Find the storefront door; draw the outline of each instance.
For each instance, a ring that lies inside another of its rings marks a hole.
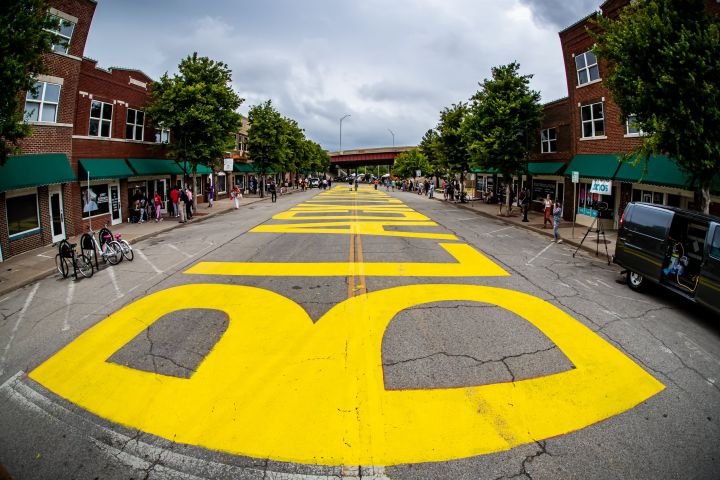
[[[56,243],[66,238],[64,225],[63,204],[63,199],[61,187],[56,185],[49,187],[49,196],[50,218],[52,243]]]
[[[109,188],[110,188],[111,216],[111,224],[114,225],[122,223],[122,219],[121,204],[119,196],[119,185],[110,185]]]

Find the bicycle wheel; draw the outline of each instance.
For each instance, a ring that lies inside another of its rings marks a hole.
[[[84,254],[80,254],[80,255],[76,257],[75,262],[77,267],[80,272],[84,277],[88,278],[92,277],[94,271],[92,263],[88,257]]]
[[[122,249],[122,253],[125,259],[126,259],[131,262],[134,258],[134,253],[132,248],[129,243],[125,240],[120,240],[120,244]]]
[[[56,254],[55,259],[56,267],[58,271],[63,277],[63,278],[67,278],[69,274],[69,266],[66,258],[59,254]]]
[[[121,247],[117,241],[113,241],[105,244],[105,251],[103,257],[107,259],[108,263],[113,266],[118,264],[123,258],[122,251]]]

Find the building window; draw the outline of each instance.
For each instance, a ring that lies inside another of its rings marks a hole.
[[[103,215],[110,212],[109,189],[109,184],[96,184],[89,187],[86,185],[81,187],[81,197],[82,217],[87,218],[92,216]]]
[[[583,85],[600,79],[599,70],[596,57],[591,50],[586,52],[576,56],[575,59],[577,73],[578,85]]]
[[[75,23],[55,15],[49,14],[52,25],[46,30],[56,35],[56,39],[52,46],[52,52],[67,54],[69,46],[75,27]]]
[[[157,127],[160,128],[156,131],[155,135],[155,139],[156,143],[168,144],[169,143],[170,131],[167,129],[163,129],[165,128]]]
[[[93,100],[91,104],[90,122],[89,131],[89,136],[103,137],[107,138],[111,138],[111,130],[113,105],[99,101]]]
[[[557,133],[556,128],[551,128],[547,129],[543,129],[541,132],[541,153],[551,153],[557,151]]]
[[[640,136],[644,135],[644,133],[637,123],[637,119],[636,115],[631,115],[626,118],[626,136]]]
[[[43,122],[56,123],[61,85],[45,82],[36,82],[33,88],[27,91],[26,95],[25,110],[25,121],[34,122]]]
[[[6,212],[8,224],[8,233],[10,238],[31,232],[40,228],[39,214],[38,209],[37,192],[26,194],[6,198]]]
[[[222,194],[226,193],[227,183],[227,176],[222,172],[218,174],[216,182],[217,186],[217,192],[218,194]]]
[[[141,141],[144,139],[144,113],[145,112],[129,108],[127,111],[126,132],[126,139]]]
[[[604,124],[604,119],[603,102],[582,106],[581,109],[582,137],[585,138],[601,137],[605,135]]]

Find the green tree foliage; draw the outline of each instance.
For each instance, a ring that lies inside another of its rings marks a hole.
[[[426,176],[431,174],[431,166],[427,158],[420,148],[416,148],[411,150],[405,151],[399,154],[395,161],[393,168],[393,172],[397,175],[402,178],[416,177],[417,170],[420,170],[422,175]]]
[[[637,0],[625,8],[616,21],[599,16],[598,22],[601,32],[596,38],[595,54],[609,63],[609,75],[603,75],[624,117],[635,114],[639,126],[646,134],[638,157],[647,159],[650,153],[665,153],[675,159],[681,168],[688,173],[692,181],[691,187],[699,191],[700,208],[707,213],[709,208],[711,184],[720,167],[720,54],[720,24],[717,16],[708,13],[705,0]]]
[[[426,158],[429,164],[429,173],[436,177],[438,183],[439,181],[439,177],[445,175],[444,168],[439,160],[438,149],[438,133],[433,129],[429,129],[424,135],[419,145],[419,150]]]
[[[46,0],[4,0],[0,5],[0,83],[1,87],[0,92],[0,165],[4,164],[8,155],[17,152],[20,140],[30,135],[32,129],[24,122],[23,99],[22,93],[32,89],[35,83],[34,77],[45,72],[42,54],[50,51],[51,45],[57,36],[43,29],[53,27],[53,21],[47,14]]]
[[[463,102],[453,105],[442,110],[440,114],[440,120],[436,129],[437,133],[436,151],[438,163],[441,169],[453,175],[459,173],[461,177],[461,188],[464,188],[464,177],[470,166],[470,159],[463,130],[463,123],[468,110],[467,104]]]
[[[287,155],[286,137],[288,130],[287,122],[274,107],[270,99],[265,102],[251,107],[249,113],[248,155],[257,167],[261,175],[265,176],[270,170],[281,170]],[[264,181],[260,181],[260,195],[264,197]]]
[[[514,174],[521,174],[525,171],[529,152],[534,144],[535,134],[540,125],[543,110],[540,101],[540,94],[530,89],[529,82],[533,75],[519,75],[519,63],[514,62],[507,65],[492,68],[492,78],[484,80],[479,89],[471,98],[471,104],[463,128],[469,151],[473,164],[485,169],[496,168],[504,179],[507,190],[506,201],[511,202],[510,188],[511,179]]]
[[[152,82],[151,93],[151,101],[147,108],[148,115],[155,123],[171,130],[169,152],[173,156],[191,166],[192,171],[188,173],[195,177],[198,165],[216,166],[227,149],[228,142],[240,127],[241,115],[236,111],[244,100],[235,93],[231,85],[231,72],[226,64],[193,54],[179,63],[179,73],[170,77],[166,72],[158,82]],[[195,180],[191,186],[195,189]]]

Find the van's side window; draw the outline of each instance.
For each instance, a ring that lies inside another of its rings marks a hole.
[[[668,229],[673,217],[673,213],[669,211],[654,208],[640,207],[636,206],[633,210],[631,218],[632,229],[641,234],[660,239],[664,239],[667,233]]]
[[[710,255],[716,259],[720,260],[720,226],[716,226],[714,233],[713,239],[712,243],[710,247]]]

